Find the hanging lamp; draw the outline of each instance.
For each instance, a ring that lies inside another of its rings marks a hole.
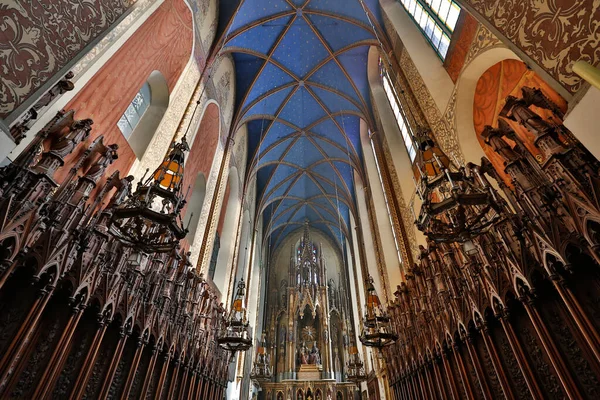
[[[473,164],[460,165],[458,161],[452,163],[431,138],[428,130],[420,129],[416,141],[418,146],[415,164],[419,177],[415,182],[417,194],[423,202],[418,217],[415,216],[415,224],[427,237],[435,242],[452,242],[467,243],[473,238],[483,233],[500,220],[502,213],[502,207],[494,190],[483,177],[479,171],[479,167]]]
[[[390,318],[380,300],[373,283],[373,278],[369,275],[366,281],[366,308],[360,337],[360,341],[366,346],[378,348],[380,349],[392,344],[398,339],[398,335],[393,331]]]
[[[217,342],[220,348],[231,353],[231,361],[237,352],[243,352],[249,349],[252,345],[252,340],[249,333],[249,324],[247,320],[247,313],[244,305],[245,289],[245,284],[242,278],[237,286],[236,294],[229,313],[223,322],[217,335]]]
[[[181,219],[181,212],[186,202],[182,189],[184,174],[185,152],[190,150],[184,135],[180,142],[173,142],[164,160],[154,173],[144,181],[144,176],[138,184],[135,192],[127,197],[123,203],[113,210],[110,230],[113,235],[128,247],[132,247],[137,251],[149,253],[154,252],[162,253],[172,251],[186,235],[188,230],[183,227]]]
[[[354,383],[358,385],[361,382],[366,381],[367,377],[363,362],[360,357],[358,350],[355,343],[352,343],[350,347],[348,352],[349,356],[348,362],[346,364],[347,368],[346,379],[347,380]]]
[[[263,331],[260,343],[257,349],[256,356],[252,370],[250,376],[251,379],[260,382],[269,381],[272,377],[272,369],[270,365],[270,358],[267,352],[266,334]]]

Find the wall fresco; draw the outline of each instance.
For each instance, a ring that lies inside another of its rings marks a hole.
[[[598,42],[600,35],[600,2],[593,0],[568,1],[560,0],[492,0],[463,0],[511,41],[561,84],[570,93],[575,93],[582,87],[582,81],[572,70],[572,63],[579,60],[587,61],[593,65],[600,63],[600,49]]]
[[[459,19],[454,32],[452,38],[444,63],[444,67],[447,71],[453,82],[456,83],[462,69],[466,62],[467,56],[477,32],[479,24],[476,19],[466,12],[462,12]]]
[[[505,103],[506,96],[511,95],[521,98],[521,88],[526,86],[539,88],[565,112],[567,108],[567,102],[532,70],[528,69],[523,62],[516,60],[504,60],[491,67],[482,75],[477,83],[473,106],[474,127],[479,141],[485,153],[507,184],[511,184],[510,178],[504,172],[503,159],[485,143],[481,135],[486,125],[498,127],[498,115]],[[545,161],[540,151],[534,144],[534,135],[516,122],[507,121],[528,149],[540,163]],[[552,112],[531,105],[532,109],[544,119],[551,120]],[[515,144],[507,140],[511,145]]]
[[[154,70],[160,71],[167,81],[169,91],[173,96],[173,90],[191,56],[193,42],[192,21],[191,12],[183,0],[167,0],[160,6],[95,75],[77,95],[66,105],[65,109],[75,109],[77,118],[90,118],[94,120],[92,133],[88,139],[90,142],[100,135],[104,135],[108,143],[117,143],[119,147],[119,159],[109,167],[109,174],[116,170],[128,171],[136,158],[128,143],[117,126],[117,122],[137,92]],[[67,158],[67,163],[75,160],[79,153],[75,152]],[[164,146],[159,155],[160,160],[164,155]],[[174,103],[177,99],[170,98]],[[62,179],[59,173],[58,180]],[[82,152],[86,147],[81,147]]]
[[[44,0],[8,0],[0,3],[0,71],[2,76],[0,80],[0,118],[5,118],[43,85],[51,79],[90,43],[105,31],[123,15],[135,0],[64,0],[60,1]]]

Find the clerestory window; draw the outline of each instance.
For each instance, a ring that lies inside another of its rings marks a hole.
[[[439,56],[443,60],[445,59],[450,43],[451,38],[460,14],[461,8],[456,2],[449,0],[396,0],[401,3]]]
[[[151,99],[151,91],[149,83],[147,81],[135,96],[126,110],[117,123],[117,125],[126,139],[130,137],[135,128],[150,105]]]
[[[387,71],[380,60],[380,72],[383,82],[383,87],[390,105],[393,111],[398,127],[400,131],[411,162],[413,162],[416,156],[416,149],[412,139],[412,132],[405,113],[396,91],[391,81]]]
[[[388,200],[388,195],[386,191],[378,160],[376,152],[373,141],[371,139],[371,146],[373,153],[380,183],[382,190],[387,212],[390,224],[392,229],[392,233],[397,254],[398,259],[401,264],[402,262],[402,258],[399,245],[399,241],[396,234]],[[370,137],[370,131],[369,134]]]

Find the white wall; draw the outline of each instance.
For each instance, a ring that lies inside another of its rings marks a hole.
[[[446,71],[441,60],[435,51],[429,44],[410,16],[399,2],[395,0],[380,0],[380,4],[384,13],[386,14],[402,41],[406,50],[417,68],[421,73],[422,77],[438,108],[441,111],[445,110],[451,96],[454,87],[454,83]]]
[[[574,135],[596,158],[600,159],[600,137],[596,117],[600,109],[600,91],[594,87],[591,87],[578,104],[573,108],[565,119],[564,124]]]

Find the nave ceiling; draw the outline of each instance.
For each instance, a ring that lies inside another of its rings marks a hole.
[[[339,244],[349,231],[351,213],[355,213],[353,172],[362,175],[362,153],[360,145],[360,119],[364,119],[371,126],[372,116],[367,77],[367,59],[370,46],[379,44],[369,18],[381,35],[379,6],[377,0],[365,0],[364,5],[369,9],[370,19],[366,14],[360,1],[318,0],[247,0],[240,3],[234,11],[222,4],[220,13],[234,15],[224,30],[222,52],[233,54],[236,71],[236,110],[233,127],[238,128],[247,123],[249,142],[248,181],[257,180],[257,215],[263,214],[263,237],[276,248],[288,234],[301,227],[307,219],[312,228],[322,231]]]

